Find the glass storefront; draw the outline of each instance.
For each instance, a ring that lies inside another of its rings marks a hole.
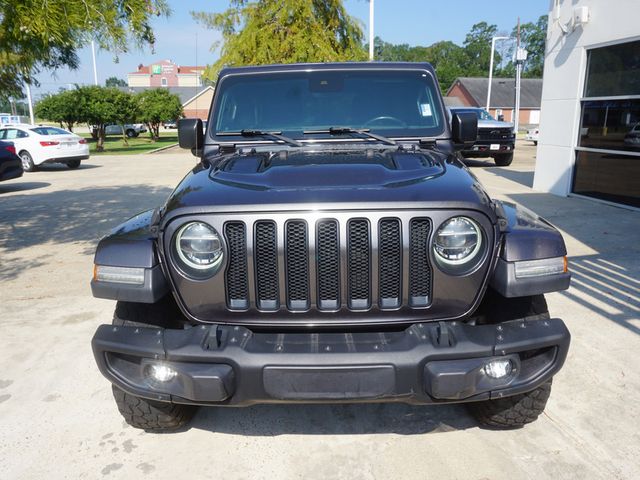
[[[632,206],[640,207],[640,41],[626,43],[593,49],[588,52],[588,63],[584,96],[582,103],[581,122],[577,148],[572,192]]]

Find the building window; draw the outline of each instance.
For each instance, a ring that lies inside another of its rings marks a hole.
[[[576,160],[573,177],[572,191],[578,194],[590,196],[619,203],[640,207],[640,41],[592,49],[588,53],[588,63],[585,82],[584,96],[581,102],[581,121],[576,150]]]
[[[163,77],[161,79],[161,86],[163,87],[167,87],[168,85],[168,83],[167,78]]]

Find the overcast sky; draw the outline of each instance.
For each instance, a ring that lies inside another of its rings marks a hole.
[[[375,35],[390,43],[407,43],[411,45],[429,45],[440,40],[450,40],[460,45],[473,24],[483,20],[498,25],[499,31],[510,32],[520,16],[522,22],[536,21],[540,15],[547,14],[549,2],[545,0],[450,0],[445,2],[433,0],[375,0]],[[119,63],[114,63],[114,54],[104,51],[97,51],[98,82],[103,85],[106,78],[115,76],[126,80],[127,72],[135,71],[139,63],[147,65],[161,59],[170,59],[180,65],[207,65],[218,59],[217,52],[210,52],[210,45],[220,38],[218,33],[199,26],[190,16],[192,10],[223,11],[229,3],[222,0],[213,1],[197,0],[168,0],[173,11],[169,18],[157,18],[153,24],[157,40],[154,54],[149,47],[119,56]],[[55,73],[43,72],[37,77],[42,87],[34,89],[35,97],[44,92],[55,91],[70,84],[93,84],[93,72],[90,47],[80,50],[80,68],[74,71],[60,70]],[[345,5],[349,13],[361,22],[366,37],[368,33],[369,2],[365,0],[346,0]]]

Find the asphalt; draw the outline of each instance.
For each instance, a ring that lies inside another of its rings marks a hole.
[[[556,378],[546,413],[535,423],[516,431],[482,430],[461,406],[420,407],[397,405],[314,406],[258,406],[242,409],[202,408],[188,429],[172,434],[149,434],[126,426],[116,409],[108,382],[101,377],[91,356],[90,339],[97,325],[110,322],[114,303],[92,298],[89,287],[93,251],[100,236],[131,215],[161,203],[196,160],[188,154],[174,151],[155,155],[92,158],[75,171],[53,166],[0,185],[0,479],[77,478],[372,479],[602,479],[640,477],[640,371],[637,357],[640,346],[640,213],[579,198],[560,198],[531,190],[535,147],[519,141],[515,162],[504,169],[482,161],[470,161],[470,168],[494,196],[522,204],[545,216],[565,234],[574,278],[571,290],[547,296],[552,315],[565,319],[574,337],[566,365]]]

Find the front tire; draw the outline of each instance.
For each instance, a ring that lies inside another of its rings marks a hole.
[[[184,426],[190,421],[197,409],[193,406],[154,401],[134,396],[124,392],[113,384],[112,389],[114,398],[120,413],[128,424],[135,428],[156,432],[176,430]]]
[[[22,164],[23,170],[27,172],[32,172],[36,170],[37,168],[30,154],[26,151],[22,151],[21,153],[20,151],[20,157]]]
[[[508,166],[512,163],[513,159],[513,153],[508,153],[510,154],[505,154],[495,155],[494,157],[495,165],[503,167]]]
[[[115,401],[119,411],[127,423],[135,428],[156,432],[176,430],[186,425],[197,411],[196,406],[154,401],[132,395],[113,385],[112,388]],[[117,302],[112,324],[118,326],[128,326],[152,328],[176,328],[180,326],[177,320],[181,315],[171,295],[168,295],[154,304],[145,304],[121,301]]]
[[[133,138],[138,136],[137,132],[134,131],[136,130],[129,129],[127,130],[126,131],[126,136],[129,138]]]
[[[536,420],[543,412],[546,406],[551,390],[552,380],[550,379],[539,387],[530,392],[505,398],[468,403],[467,407],[470,412],[482,426],[504,429],[509,429],[520,428],[527,424]]]

